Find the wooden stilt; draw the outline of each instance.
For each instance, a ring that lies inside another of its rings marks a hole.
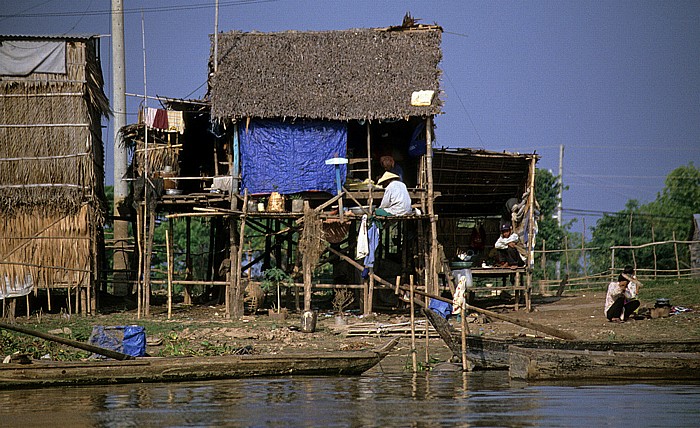
[[[311,310],[311,294],[312,280],[313,268],[307,259],[308,259],[305,255],[301,254],[302,260],[303,278],[304,286],[304,310],[307,311]],[[311,209],[308,201],[304,201],[304,213]]]
[[[173,268],[172,263],[173,261],[171,257],[172,252],[171,245],[171,241],[170,237],[172,232],[172,219],[169,219],[169,229],[165,231],[166,246],[167,268],[167,319],[170,319],[172,314],[172,293]]]
[[[143,259],[144,255],[143,248],[143,235],[142,226],[144,222],[143,215],[143,211],[140,206],[137,212],[137,228],[136,235],[138,251],[138,267],[136,279],[137,293],[137,319],[140,319],[142,315],[142,279]]]
[[[461,358],[463,371],[466,372],[468,371],[467,348],[467,339],[466,341],[467,333],[466,312],[466,308],[462,302],[460,315],[461,323],[461,349],[462,353]]]
[[[247,214],[248,191],[247,188],[244,192],[244,198],[242,210],[243,214],[240,219],[239,240],[236,257],[236,262],[235,277],[232,301],[233,309],[232,313],[233,317],[238,318],[244,315],[244,306],[243,302],[244,298],[244,290],[241,279],[242,271],[241,265],[242,259],[245,235],[245,229]]]
[[[150,301],[151,287],[150,280],[153,243],[155,226],[155,214],[154,210],[147,210],[148,214],[148,224],[146,248],[146,255],[144,265],[144,283],[143,292],[144,304],[143,304],[145,316],[150,316]]]
[[[674,230],[672,236],[674,243],[674,249],[675,259],[677,271],[677,275],[680,279],[681,276],[679,260],[677,243],[676,242],[676,237],[675,232]]]
[[[192,280],[192,272],[191,243],[191,217],[186,217],[186,256],[185,260],[186,270],[185,280]],[[184,304],[188,305],[192,305],[192,292],[191,285],[185,285]]]
[[[410,316],[411,338],[411,345],[412,367],[414,373],[418,372],[417,371],[417,352],[416,348],[415,325],[415,303],[414,292],[415,291],[414,284],[414,279],[413,275],[410,275],[409,286],[410,284],[410,295],[409,299],[410,305]]]

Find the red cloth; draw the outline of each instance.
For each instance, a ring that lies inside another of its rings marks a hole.
[[[167,130],[169,126],[168,121],[167,111],[163,109],[157,109],[155,117],[153,123],[153,128]]]

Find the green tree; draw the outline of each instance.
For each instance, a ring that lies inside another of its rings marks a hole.
[[[643,205],[635,200],[628,201],[624,210],[614,214],[606,214],[598,221],[593,229],[591,245],[602,249],[590,257],[597,272],[607,271],[611,266],[611,246],[630,245],[639,245],[656,241],[672,240],[674,236],[679,240],[687,239],[691,231],[692,214],[700,212],[700,171],[691,163],[674,170],[667,176],[664,189],[653,202]],[[672,244],[637,249],[618,249],[615,253],[615,266],[620,267],[627,264],[634,265],[642,269],[652,269],[654,265],[654,252],[656,256],[656,267],[661,270],[676,270],[675,248]],[[686,245],[678,245],[681,268],[688,266],[688,249]]]
[[[556,211],[559,201],[559,177],[553,175],[550,171],[542,169],[537,169],[535,179],[535,194],[540,210],[538,221],[537,249],[541,249],[544,240],[546,250],[564,249],[564,238],[567,234],[572,224],[571,222],[564,224],[560,227],[556,218]],[[562,253],[547,253],[547,272],[542,272],[539,261],[535,263],[535,277],[539,279],[546,277],[551,278],[554,276],[555,262],[563,259]],[[570,239],[574,239],[569,237],[569,245],[573,244]],[[563,190],[569,189],[565,186]]]

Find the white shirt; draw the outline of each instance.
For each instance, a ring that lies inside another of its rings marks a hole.
[[[506,249],[508,248],[508,244],[512,242],[517,244],[519,242],[519,238],[516,232],[511,232],[510,236],[507,238],[502,237],[504,236],[500,236],[494,245],[495,249]]]
[[[606,296],[605,307],[604,312],[606,313],[616,300],[624,294],[624,291],[618,282],[611,282],[608,287]]]
[[[389,183],[386,188],[381,203],[379,207],[385,210],[392,215],[397,216],[407,215],[412,213],[411,200],[406,185],[402,182],[398,180],[394,180]]]

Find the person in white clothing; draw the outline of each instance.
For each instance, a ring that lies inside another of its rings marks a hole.
[[[519,240],[517,233],[512,232],[511,225],[507,223],[501,224],[501,235],[494,245],[498,255],[498,262],[500,266],[505,267],[513,267],[513,268],[525,265],[524,259],[521,254],[524,249]]]
[[[406,186],[400,179],[398,175],[388,171],[387,170],[377,182],[385,187],[384,195],[379,207],[374,213],[378,216],[401,216],[408,215],[412,213],[411,199]]]
[[[624,276],[628,276],[624,273],[618,276],[618,280],[610,283],[607,290],[604,310],[607,319],[612,322],[622,322],[634,318],[634,312],[639,308],[640,304],[638,299],[629,300],[626,295],[628,292],[628,286],[631,281]]]

